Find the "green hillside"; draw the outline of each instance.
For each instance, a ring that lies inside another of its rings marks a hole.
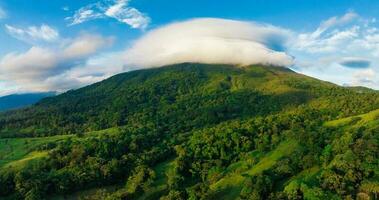
[[[373,90],[358,88],[346,88],[305,76],[282,67],[214,65],[185,63],[158,68],[141,70],[120,74],[98,83],[53,97],[47,98],[30,107],[0,114],[0,196],[9,199],[211,199],[341,199],[372,198],[379,193],[379,93]]]
[[[45,145],[50,143],[54,143],[60,140],[70,137],[71,136],[52,136],[54,137],[30,138],[6,138],[0,139],[0,168],[3,168],[7,166],[12,166],[12,164],[11,163],[19,161],[23,159],[25,160],[25,159],[29,160],[31,157],[27,154],[37,155],[33,152],[38,150],[38,149],[41,145]]]

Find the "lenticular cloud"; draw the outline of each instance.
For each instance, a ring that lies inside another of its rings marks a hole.
[[[286,43],[290,37],[290,32],[286,30],[269,25],[229,20],[209,18],[202,18],[171,24],[151,31],[135,42],[133,46],[125,52],[125,60],[126,66],[153,67],[185,62],[218,63],[243,65],[256,64],[260,64],[290,67],[293,63],[293,58],[285,52]]]

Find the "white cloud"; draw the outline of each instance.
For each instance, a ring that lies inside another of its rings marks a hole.
[[[110,45],[114,39],[90,34],[83,34],[74,39],[64,39],[64,43],[53,43],[56,47],[43,47],[36,45],[24,53],[11,53],[0,59],[0,80],[5,80],[9,88],[15,88],[19,91],[49,91],[54,90],[63,91],[93,83],[104,79],[121,72],[140,68],[153,67],[184,62],[225,63],[246,65],[259,63],[272,65],[289,66],[302,73],[340,84],[361,85],[379,89],[379,30],[373,24],[372,20],[364,20],[356,14],[348,14],[323,23],[313,31],[302,33],[288,30],[270,25],[251,22],[208,18],[195,19],[169,24],[146,33],[128,48],[120,52],[111,52],[99,54],[99,50]],[[104,13],[108,8],[108,15],[116,15],[123,5],[114,7],[107,7],[103,9]],[[322,33],[315,37],[315,32],[322,29]],[[0,93],[4,93],[5,89],[0,89]]]
[[[112,18],[118,20],[119,22],[127,24],[133,28],[140,29],[145,29],[151,21],[149,17],[135,8],[129,6],[129,0],[115,0],[111,1],[105,1],[99,2],[85,6],[76,11],[73,17],[65,18],[72,22],[68,25],[75,25],[80,24],[84,22],[96,19],[105,18]]]
[[[99,49],[108,46],[112,43],[113,39],[94,35],[85,34],[61,44],[56,48],[44,48],[36,46],[23,53],[11,53],[0,59],[0,79],[16,84],[18,90],[39,91],[49,91],[54,90],[63,91],[93,83],[102,80],[120,72],[139,68],[156,66],[180,62],[230,63],[237,64],[250,64],[259,63],[275,65],[288,66],[292,64],[292,57],[285,53],[286,43],[291,34],[289,31],[269,25],[221,19],[196,19],[184,22],[171,24],[149,32],[135,43],[133,47],[125,51],[96,55]]]
[[[0,9],[0,19],[3,19],[7,17],[7,13],[5,11],[1,6]]]
[[[57,64],[57,56],[48,49],[43,48],[39,47],[32,47],[26,52],[21,54],[11,53],[4,56],[0,61],[0,74],[1,79],[17,79],[23,82],[26,80],[33,79],[37,78],[43,75],[51,69]]]
[[[47,25],[43,24],[39,27],[35,26],[30,26],[26,28],[19,28],[6,24],[5,27],[8,34],[15,38],[29,43],[33,43],[37,41],[41,41],[50,42],[56,41],[59,37],[59,32],[55,29]]]
[[[332,52],[337,50],[336,47],[341,44],[344,44],[353,38],[358,36],[361,26],[352,26],[347,28],[342,31],[337,29],[351,23],[360,17],[356,12],[349,11],[344,15],[340,17],[336,16],[332,17],[327,20],[322,22],[318,28],[314,31],[309,33],[299,33],[297,37],[294,41],[294,47],[300,50],[309,52],[313,53],[326,52]]]
[[[292,57],[282,51],[291,32],[273,26],[248,22],[209,18],[203,18],[170,24],[161,28],[151,31],[140,39],[136,41],[132,48],[128,49],[125,53],[125,61],[127,66],[151,67],[184,62],[223,63],[247,65],[250,64],[262,64],[284,66],[288,66],[292,65]]]
[[[62,55],[65,59],[69,59],[85,57],[92,54],[96,52],[99,48],[108,47],[113,44],[113,38],[103,38],[103,37],[99,35],[83,34],[74,40],[63,50]]]
[[[133,28],[138,28],[145,29],[150,22],[150,18],[146,15],[142,13],[138,10],[134,8],[128,6],[129,0],[118,0],[115,4],[111,6],[105,11],[105,15],[116,19],[121,22],[125,23],[129,25]]]
[[[96,19],[102,18],[104,17],[103,13],[98,11],[98,10],[100,7],[99,3],[95,4],[91,4],[79,9],[79,10],[76,11],[73,17],[69,17],[65,19],[71,21],[70,26],[80,24],[84,22]]]
[[[354,73],[352,79],[351,85],[358,86],[364,85],[374,87],[378,87],[377,84],[379,84],[379,77],[377,77],[377,73],[372,69],[366,69]]]
[[[113,75],[118,73],[123,72],[123,65],[120,53],[110,53],[98,55],[94,57],[89,58],[86,62],[80,65],[74,67],[60,74],[55,75],[50,77],[45,80],[45,84],[54,89],[59,88],[58,90],[61,91],[70,90],[68,89],[76,88],[90,84],[106,79]]]
[[[23,93],[27,93],[31,91],[28,90],[23,90],[16,86],[7,82],[1,81],[0,82],[0,97],[3,96],[12,94]]]
[[[353,12],[349,12],[341,17],[333,17],[320,24],[320,25],[314,32],[301,33],[297,33],[297,35],[293,40],[293,45],[289,46],[289,52],[296,57],[295,62],[296,70],[303,73],[325,80],[340,84],[355,85],[359,83],[363,86],[379,89],[379,83],[375,82],[363,81],[362,76],[368,73],[361,73],[362,68],[376,72],[379,72],[379,31],[373,19],[366,19]],[[358,82],[357,73],[362,74]]]
[[[340,17],[336,16],[332,17],[327,20],[322,22],[317,30],[314,32],[312,34],[313,37],[317,37],[319,36],[327,30],[334,27],[344,25],[358,18],[359,16],[358,14],[352,11],[347,12],[347,13]]]
[[[0,59],[0,80],[4,80],[19,86],[21,89],[33,91],[43,91],[56,90],[60,91],[68,89],[67,85],[50,84],[53,77],[62,77],[73,69],[81,66],[85,64],[88,57],[98,52],[102,48],[109,46],[109,42],[113,40],[112,38],[107,38],[97,35],[84,34],[58,48],[51,48],[35,46],[31,47],[28,51],[21,53],[10,53],[1,58]],[[66,82],[73,87],[75,82]],[[94,71],[88,70],[88,73],[94,73]]]

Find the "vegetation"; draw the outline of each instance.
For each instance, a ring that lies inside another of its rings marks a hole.
[[[31,107],[0,114],[0,193],[0,197],[11,199],[60,199],[73,194],[83,199],[308,199],[336,199],[377,198],[379,185],[379,92],[357,88],[344,88],[301,75],[284,68],[261,66],[238,67],[226,65],[210,65],[185,63],[161,68],[136,71],[117,75],[107,80],[87,87],[43,100]]]

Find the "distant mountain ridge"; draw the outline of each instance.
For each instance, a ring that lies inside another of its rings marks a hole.
[[[0,111],[4,111],[9,110],[16,109],[31,105],[38,102],[39,101],[44,98],[54,96],[57,94],[54,92],[41,92],[39,93],[33,93],[17,94],[13,94],[0,97]]]

